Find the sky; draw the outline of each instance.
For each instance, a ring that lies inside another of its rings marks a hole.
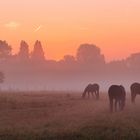
[[[21,40],[27,41],[30,46],[30,50],[32,50],[35,41],[39,39],[42,43],[44,51],[45,49],[46,58],[59,60],[66,54],[76,55],[76,51],[80,44],[87,43],[91,43],[96,45],[100,47],[101,51],[105,56],[106,60],[109,61],[118,59],[122,59],[128,56],[132,53],[140,52],[140,0],[0,0],[0,40],[6,40],[13,48],[13,53],[17,53],[19,49],[19,45]]]

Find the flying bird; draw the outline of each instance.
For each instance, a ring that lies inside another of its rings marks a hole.
[[[42,27],[42,25],[38,26],[34,31],[34,32],[38,32]]]

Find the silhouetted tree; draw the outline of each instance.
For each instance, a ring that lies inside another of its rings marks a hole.
[[[9,57],[10,55],[11,57],[11,53],[12,49],[10,45],[7,45],[9,44],[5,41],[0,40],[0,57],[1,59],[5,59]]]
[[[20,49],[18,54],[18,58],[19,57],[21,61],[28,61],[29,59],[29,48],[28,44],[24,41],[22,40],[20,44]]]
[[[92,44],[82,44],[82,46],[81,44],[79,48],[78,48],[76,57],[78,62],[85,64],[92,64],[90,65],[95,64],[93,65],[98,64],[98,65],[100,64],[104,64],[105,62],[104,55],[101,54],[100,50],[101,49],[96,46]]]
[[[133,69],[140,69],[140,53],[133,53],[135,54],[131,54],[130,57],[129,56],[126,60],[127,67]]]
[[[33,52],[31,54],[31,59],[34,61],[41,61],[45,60],[45,58],[44,54],[45,54],[42,47],[41,42],[37,40],[35,43]]]
[[[60,60],[58,64],[59,64],[60,69],[66,71],[64,72],[74,70],[76,68],[76,64],[77,64],[74,56],[70,55],[65,55],[62,60]]]
[[[126,65],[125,60],[121,59],[123,60],[115,60],[108,63],[107,66],[109,73],[113,73],[111,72],[115,73],[114,72],[116,73],[123,74],[127,72],[127,68]]]
[[[71,55],[66,55],[63,57],[63,61],[67,63],[71,63],[75,62],[75,57]]]

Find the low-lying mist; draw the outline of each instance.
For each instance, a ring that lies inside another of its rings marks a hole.
[[[115,84],[121,85],[125,86],[126,90],[130,91],[129,90],[130,85],[134,82],[139,82],[140,58],[140,53],[132,54],[127,58],[123,60],[119,60],[108,62],[105,61],[105,57],[101,52],[100,48],[95,45],[91,44],[81,44],[77,50],[76,56],[69,55],[65,55],[62,60],[57,61],[53,60],[49,60],[45,58],[45,54],[42,47],[41,42],[37,40],[35,43],[33,51],[30,54],[28,45],[25,41],[21,41],[20,48],[18,53],[14,55],[11,53],[12,49],[5,41],[0,41],[0,70],[4,75],[4,79],[1,81],[2,78],[0,76],[1,85],[1,89],[6,90],[22,90],[26,91],[35,90],[56,90],[79,91],[83,91],[86,86],[90,83],[99,83],[101,91],[107,91],[110,85]]]

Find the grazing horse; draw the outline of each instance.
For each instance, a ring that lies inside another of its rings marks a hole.
[[[132,103],[135,103],[135,99],[137,94],[140,94],[140,83],[134,83],[130,86],[131,94],[131,99]]]
[[[119,110],[123,110],[123,109],[125,105],[125,99],[126,93],[124,87],[121,85],[113,85],[111,86],[110,87],[108,91],[109,98],[110,104],[110,111],[113,112],[113,100],[115,100],[115,111],[117,111],[117,103],[119,107]]]
[[[87,93],[88,95],[88,99],[90,96],[90,92],[93,98],[94,94],[93,96],[94,92],[97,100],[99,99],[99,85],[95,83],[96,84],[89,84],[85,89],[82,95],[83,98],[87,97],[86,96]]]

